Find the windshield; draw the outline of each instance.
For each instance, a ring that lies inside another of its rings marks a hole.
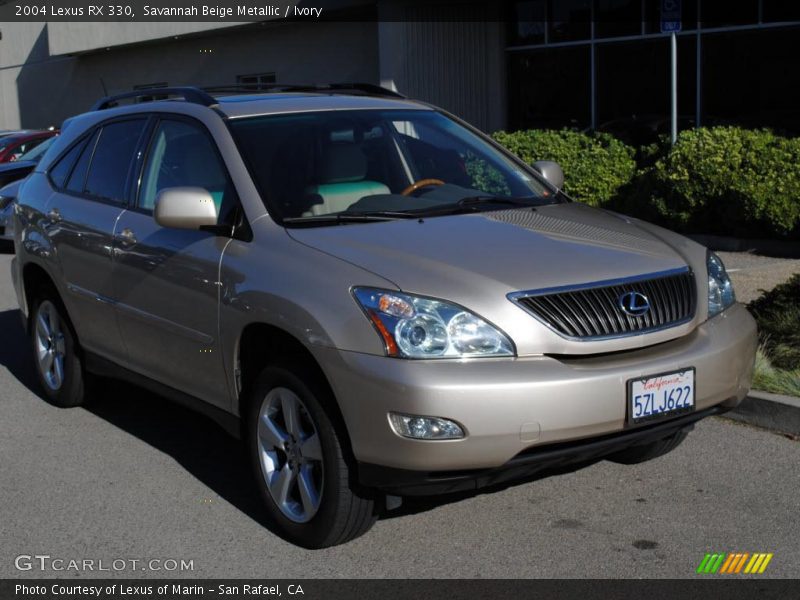
[[[20,156],[17,160],[20,161],[33,161],[38,162],[47,150],[53,143],[57,137],[51,137],[38,145],[31,150]]]
[[[499,205],[534,205],[555,202],[552,192],[521,167],[469,130],[438,112],[423,110],[353,110],[266,116],[233,120],[230,126],[271,215],[284,224],[308,222],[327,224],[335,222],[370,222],[369,216],[384,219],[497,209]]]

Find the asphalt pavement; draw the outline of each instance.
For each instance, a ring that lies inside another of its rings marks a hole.
[[[770,290],[777,285],[786,281],[794,274],[800,273],[800,259],[788,259],[763,256],[750,253],[718,252],[724,263],[734,285],[737,300],[746,304],[757,298],[766,290]]]
[[[560,473],[486,493],[406,503],[399,511],[380,520],[366,536],[344,546],[311,552],[285,542],[267,528],[239,444],[210,421],[151,394],[124,384],[109,384],[89,407],[65,410],[53,407],[39,396],[9,277],[10,254],[0,255],[0,551],[0,577],[236,577],[259,578],[344,577],[362,578],[587,577],[691,578],[706,552],[769,552],[775,555],[762,577],[797,577],[800,573],[800,443],[766,431],[715,418],[702,421],[684,444],[669,455],[639,466],[624,466],[602,461],[574,472]],[[70,568],[87,560],[112,569],[110,573]],[[168,571],[170,560],[191,562],[192,570]],[[46,554],[50,559],[26,558]]]

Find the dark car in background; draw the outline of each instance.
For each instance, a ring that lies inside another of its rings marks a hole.
[[[48,139],[58,135],[58,130],[45,130],[43,131],[32,131],[12,134],[0,137],[0,164],[16,161],[23,155],[30,151]]]
[[[13,243],[14,231],[13,222],[14,206],[20,187],[24,179],[20,179],[0,188],[0,244],[4,244]]]
[[[49,138],[13,162],[0,164],[0,243],[4,242],[13,241],[13,215],[14,205],[22,180],[30,174],[55,140],[56,136]]]
[[[27,176],[35,167],[41,158],[56,138],[53,136],[26,153],[22,155],[15,161],[6,163],[0,163],[0,187],[6,186],[10,183]]]

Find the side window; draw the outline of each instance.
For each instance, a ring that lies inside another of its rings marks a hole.
[[[158,193],[166,188],[192,186],[204,188],[210,193],[215,203],[221,223],[227,222],[228,213],[237,203],[235,193],[215,144],[209,135],[198,125],[182,121],[165,119],[159,123],[152,138],[142,181],[139,199],[139,207],[149,211],[153,211]]]
[[[84,139],[76,144],[49,169],[49,174],[52,181],[57,188],[64,188],[66,184],[67,179],[81,152],[86,145],[87,139]]]
[[[86,179],[85,190],[87,194],[120,203],[125,203],[128,179],[137,146],[145,125],[146,119],[134,119],[110,123],[103,127],[96,145],[88,175]]]
[[[89,165],[96,145],[99,134],[99,129],[89,139],[89,141],[83,146],[83,150],[66,184],[66,189],[75,193],[83,193],[85,183]]]
[[[37,139],[24,142],[14,149],[12,154],[9,161],[15,161],[19,159],[22,155],[31,150],[44,141],[44,139]]]

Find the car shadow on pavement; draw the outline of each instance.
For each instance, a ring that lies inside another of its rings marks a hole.
[[[242,443],[230,435],[209,418],[136,386],[125,382],[101,378],[95,384],[91,401],[84,408],[111,424],[175,459],[185,469],[215,493],[253,519],[274,532],[274,528],[267,522]]]
[[[0,312],[0,358],[0,365],[5,367],[13,376],[29,390],[40,398],[45,399],[37,382],[34,364],[30,349],[30,345],[24,330],[20,311],[17,309]]]
[[[124,382],[99,378],[94,385],[91,400],[82,408],[173,458],[190,473],[222,498],[276,535],[280,535],[269,519],[262,505],[242,443],[231,436],[209,418],[136,386]],[[40,399],[47,401],[39,386],[28,344],[18,310],[0,311],[0,330],[3,342],[0,346],[0,364]],[[531,477],[480,489],[429,497],[405,497],[402,506],[391,511],[382,511],[381,519],[392,519],[428,511],[486,493],[491,493],[561,473],[574,471],[586,465],[575,465],[565,469],[543,471]]]

